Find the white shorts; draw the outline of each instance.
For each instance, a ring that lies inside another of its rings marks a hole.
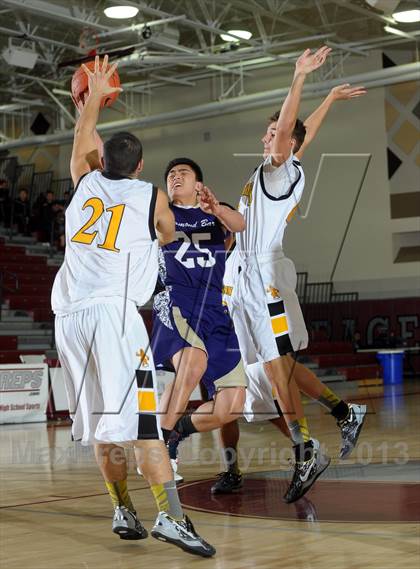
[[[271,384],[266,374],[262,363],[257,363],[246,366],[246,373],[248,380],[248,387],[246,391],[246,399],[244,407],[244,417],[249,422],[256,422],[280,417],[275,404]]]
[[[162,438],[159,417],[156,413],[158,406],[155,372],[147,331],[134,303],[128,302],[124,313],[123,303],[115,300],[116,303],[96,304],[77,312],[62,316],[56,316],[55,323],[56,345],[64,376],[71,417],[73,421],[72,432],[73,438],[87,444],[98,442],[121,444],[139,440]]]
[[[282,255],[277,257],[273,254],[268,254],[262,257],[237,258],[238,271],[234,278],[231,305],[231,315],[237,335],[242,356],[245,364],[249,365],[260,361],[268,362],[280,356],[306,348],[308,344],[308,335],[297,295],[295,291],[297,280],[296,270],[292,261]]]

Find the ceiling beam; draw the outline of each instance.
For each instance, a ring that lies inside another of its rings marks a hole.
[[[55,4],[41,0],[2,0],[3,4],[9,5],[19,9],[37,14],[42,15],[48,19],[54,19],[77,25],[83,27],[89,26],[98,30],[108,30],[109,28],[91,20],[76,17],[71,14],[70,9],[64,6]]]
[[[128,5],[136,7],[143,13],[149,14],[162,17],[169,17],[173,15],[150,6],[141,1],[134,2],[129,0],[113,0],[114,4],[123,5]],[[222,34],[227,34],[226,30],[222,29],[217,26],[205,24],[197,20],[193,20],[189,18],[186,18],[180,22],[180,25],[189,27],[194,29],[198,28],[204,31],[219,35]],[[256,42],[252,40],[245,40],[240,38],[242,43],[255,46]]]
[[[25,35],[25,38],[35,41],[49,44],[50,45],[54,45],[58,47],[63,47],[77,52],[78,53],[83,53],[85,51],[76,46],[59,41],[51,39],[28,33],[23,34],[23,32],[21,31],[3,27],[0,27],[0,32],[8,35],[12,35],[16,37],[21,37],[23,40],[22,36]]]
[[[358,13],[387,25],[391,24],[395,24],[395,20],[391,17],[382,15],[374,11],[355,4],[348,0],[329,0],[329,2],[335,4],[353,12]]]
[[[181,123],[204,118],[219,117],[224,114],[241,112],[274,104],[279,105],[285,98],[289,90],[289,86],[283,88],[236,97],[219,102],[208,103],[192,107],[188,106],[177,110],[137,119],[128,119],[99,124],[98,131],[102,134],[107,134],[123,129],[150,128],[162,125]],[[355,84],[363,84],[368,88],[372,88],[414,80],[418,77],[420,64],[412,63],[364,73],[333,80],[307,84],[304,89],[302,99],[321,97],[328,93],[332,87],[344,82]],[[73,129],[64,132],[18,139],[0,144],[0,151],[7,149],[19,148],[36,145],[69,143],[74,137]]]
[[[253,14],[258,13],[259,15],[268,17],[271,21],[274,17],[278,21],[293,27],[299,30],[311,33],[316,33],[320,31],[315,28],[299,22],[291,18],[286,17],[283,15],[279,16],[271,11],[261,7],[261,5],[256,2],[253,2],[241,0],[231,0],[231,3],[235,6],[249,13]]]

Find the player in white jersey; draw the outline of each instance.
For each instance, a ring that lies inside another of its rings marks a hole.
[[[52,306],[56,316],[55,323],[57,351],[63,370],[73,424],[72,433],[75,440],[94,445],[96,458],[114,506],[113,531],[123,539],[144,539],[148,534],[138,519],[127,489],[127,466],[123,446],[133,446],[137,461],[150,485],[158,507],[158,516],[151,532],[157,539],[172,543],[189,552],[206,557],[212,556],[216,551],[196,533],[190,520],[182,511],[160,426],[154,364],[145,327],[137,308],[147,302],[155,287],[158,270],[158,236],[161,243],[169,243],[174,237],[174,217],[168,206],[166,195],[151,184],[137,179],[143,167],[141,142],[129,132],[117,133],[104,143],[103,170],[90,171],[88,156],[96,150],[95,129],[103,96],[116,90],[108,85],[108,81],[114,70],[115,64],[107,72],[107,56],[101,67],[97,56],[94,73],[88,70],[89,94],[76,127],[71,162],[71,173],[76,192],[66,212],[66,248],[64,262],[55,279],[52,294]]]
[[[335,419],[340,430],[342,439],[340,453],[340,458],[348,458],[357,442],[363,420],[359,409],[353,404],[347,404],[328,387],[321,382],[312,371],[296,361],[292,373],[300,391],[325,406]],[[244,417],[250,422],[268,420],[287,436],[290,435],[275,397],[272,386],[261,363],[247,365],[248,385],[244,410]],[[212,487],[212,493],[229,493],[242,487],[243,482],[237,459],[237,447],[239,440],[239,427],[235,421],[221,428],[221,440],[228,469],[219,475],[217,482]],[[347,83],[333,88],[318,108],[304,121],[305,132],[304,141],[295,155],[300,161],[307,148],[314,139],[334,101],[353,99],[365,94],[366,90],[362,86],[352,87]],[[228,253],[224,278],[224,303],[230,308],[234,277],[240,259],[234,245]],[[282,299],[284,303],[288,329],[293,328],[293,315],[289,309],[291,299],[294,307],[298,301],[295,291],[296,275],[294,269],[289,278],[289,288],[287,297],[284,293],[284,283],[282,283],[281,290]],[[274,128],[278,118],[278,112],[268,122]],[[301,316],[298,311],[297,317],[300,323]],[[287,224],[292,218],[289,214]]]
[[[330,459],[321,453],[318,441],[310,438],[307,422],[304,415],[298,386],[294,377],[295,363],[290,354],[307,346],[307,332],[295,292],[296,275],[293,263],[284,256],[282,245],[283,234],[288,220],[293,214],[299,203],[304,188],[304,174],[297,155],[305,137],[305,126],[297,118],[301,94],[306,75],[321,66],[330,52],[330,48],[324,47],[313,54],[307,49],[298,60],[292,85],[280,112],[271,122],[264,137],[264,161],[248,182],[241,197],[239,208],[246,221],[246,230],[237,236],[237,252],[239,268],[233,279],[232,314],[242,354],[246,365],[262,363],[274,390],[288,425],[294,446],[296,462],[293,479],[284,498],[287,502],[295,501],[305,493],[329,464]]]

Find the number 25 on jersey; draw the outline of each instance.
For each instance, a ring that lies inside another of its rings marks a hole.
[[[121,251],[116,246],[116,242],[122,219],[124,213],[125,205],[121,204],[110,207],[106,209],[101,199],[97,198],[91,198],[83,204],[82,211],[88,207],[92,208],[92,213],[90,218],[76,234],[72,237],[71,241],[82,244],[91,245],[97,236],[98,232],[96,230],[89,233],[88,231],[101,217],[105,211],[111,213],[111,216],[104,241],[97,244],[97,247],[115,252]]]

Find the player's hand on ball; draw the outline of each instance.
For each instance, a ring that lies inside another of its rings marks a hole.
[[[367,93],[367,89],[363,86],[357,86],[353,87],[349,84],[343,84],[337,86],[333,88],[330,92],[331,97],[335,100],[346,100],[359,97]]]
[[[100,63],[99,56],[95,56],[95,64],[93,73],[86,65],[81,65],[88,77],[89,95],[94,94],[102,97],[117,92],[124,90],[120,87],[113,87],[108,83],[117,66],[116,62],[107,69],[108,65],[108,55],[105,55],[101,68]]]
[[[327,57],[330,53],[333,50],[327,46],[323,46],[314,53],[311,53],[310,49],[305,50],[296,62],[296,73],[302,73],[307,74],[315,70],[323,65]]]
[[[213,193],[207,186],[201,185],[198,195],[200,208],[205,212],[217,216],[220,211],[220,206],[219,202],[216,197]]]

